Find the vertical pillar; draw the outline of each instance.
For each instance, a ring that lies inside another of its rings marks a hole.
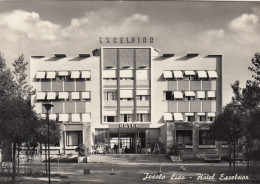
[[[133,49],[134,54],[133,52],[134,58],[133,57],[134,61],[134,68],[133,72],[134,82],[134,87],[133,91],[134,99],[134,108],[133,121],[136,122],[137,116],[137,108],[136,93],[136,49]]]
[[[120,128],[118,128],[118,149],[121,149],[120,148]],[[118,151],[119,154],[119,150]]]
[[[175,140],[175,127],[174,123],[167,123],[166,126],[167,126],[166,128],[167,134],[165,148],[167,154],[167,149],[168,147],[173,145],[176,141]]]
[[[199,150],[198,146],[199,144],[199,137],[198,124],[199,123],[195,122],[193,124],[193,133],[192,137],[193,153],[193,157],[194,157],[198,154]]]

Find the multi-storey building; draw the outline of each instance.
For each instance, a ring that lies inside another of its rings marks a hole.
[[[166,148],[176,142],[184,144],[196,154],[202,149],[216,146],[215,141],[209,139],[208,134],[209,125],[213,122],[216,115],[221,111],[222,105],[222,55],[210,55],[202,57],[195,53],[190,53],[185,56],[176,56],[172,54],[159,54],[158,50],[151,47],[103,47],[93,51],[93,57],[88,54],[80,54],[71,58],[65,54],[56,54],[52,57],[38,56],[31,56],[30,67],[31,65],[30,76],[32,84],[36,90],[36,94],[32,100],[35,105],[35,110],[44,116],[46,112],[41,104],[50,103],[54,105],[50,113],[50,119],[55,120],[60,123],[62,138],[58,147],[52,147],[52,153],[75,153],[75,148],[82,142],[90,148],[99,143],[108,143],[112,148],[116,143],[119,148],[128,148],[129,152],[136,153],[138,145],[142,148],[149,148],[160,136],[163,140]]]

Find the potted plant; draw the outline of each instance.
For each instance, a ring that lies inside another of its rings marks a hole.
[[[173,145],[168,147],[168,155],[173,162],[176,161],[182,161],[182,150],[184,147],[184,145],[177,143],[173,144]]]
[[[80,144],[76,149],[76,152],[78,152],[78,163],[85,163],[90,161],[90,152],[89,148],[86,148],[84,144]]]

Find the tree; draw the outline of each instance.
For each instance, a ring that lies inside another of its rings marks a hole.
[[[255,73],[251,76],[257,81],[260,82],[260,53],[258,52],[256,53],[255,54],[251,61],[252,61],[253,66],[249,66],[248,69],[253,72]]]
[[[46,123],[39,119],[30,102],[30,97],[33,92],[32,87],[27,84],[26,77],[27,79],[26,71],[28,63],[24,61],[24,56],[20,55],[17,60],[15,60],[13,64],[14,69],[13,73],[9,68],[7,68],[4,57],[0,54],[0,121],[0,137],[1,143],[6,143],[6,145],[12,146],[13,174],[13,179],[15,179],[16,169],[16,154],[18,149],[22,146],[27,146],[27,149],[35,148],[42,140],[38,136],[40,128],[46,128]],[[52,135],[59,134],[59,130],[54,125],[50,128],[56,133],[52,133]]]
[[[236,111],[239,111],[233,101],[225,106],[222,113],[221,113],[217,116],[215,121],[211,124],[210,129],[210,137],[213,139],[220,141],[224,141],[228,143],[229,145],[230,150],[229,161],[230,165],[229,165],[231,168],[231,162],[232,144],[233,146],[233,150],[234,150],[233,154],[233,158],[235,159],[235,155],[236,143],[237,140],[242,137],[243,131],[242,121],[241,118],[241,114]],[[235,172],[235,160],[233,163],[233,168]]]

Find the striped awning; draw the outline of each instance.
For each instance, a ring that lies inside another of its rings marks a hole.
[[[61,99],[68,99],[69,93],[67,92],[59,92],[59,94],[58,98]]]
[[[80,122],[81,121],[80,116],[80,114],[72,114],[72,122]]]
[[[174,121],[183,121],[183,117],[182,113],[173,113],[174,117]]]
[[[185,91],[185,96],[195,96],[195,92],[193,91]]]
[[[198,77],[201,78],[207,78],[207,74],[206,71],[198,71]]]
[[[215,91],[208,91],[208,94],[207,94],[209,98],[213,98],[216,97]]]
[[[44,79],[45,77],[45,72],[37,72],[36,75],[36,79]]]
[[[163,113],[163,117],[165,122],[168,121],[173,121],[173,118],[172,113]]]
[[[209,118],[210,117],[215,117],[216,115],[216,113],[214,112],[209,113],[207,114]]]
[[[90,99],[90,92],[83,92],[81,93],[82,99]]]
[[[183,93],[179,91],[174,91],[174,98],[177,99],[182,99],[183,97]]]
[[[197,94],[197,98],[201,99],[205,99],[205,91],[198,91]]]
[[[185,71],[185,73],[184,71],[185,75],[188,75],[192,76],[196,75],[194,71]]]
[[[91,71],[81,71],[81,78],[85,79],[89,79],[91,75],[90,72]]]
[[[36,96],[36,100],[45,100],[46,95],[45,92],[37,92]]]
[[[174,75],[174,78],[183,78],[183,74],[182,71],[173,71]]]
[[[80,78],[80,72],[78,71],[71,71],[70,79],[71,78],[73,79]]]
[[[48,79],[52,79],[56,78],[56,72],[52,71],[51,72],[47,72],[47,74],[46,78]]]
[[[56,93],[54,92],[48,92],[47,95],[47,99],[50,100],[55,100],[56,98]]]
[[[208,71],[208,74],[209,78],[218,78],[217,72],[215,71]]]
[[[168,78],[173,78],[172,72],[170,71],[163,71],[163,76],[165,79]]]
[[[110,110],[108,111],[104,111],[103,114],[105,116],[117,116],[117,111],[115,110]]]
[[[194,113],[185,113],[185,116],[194,116]]]
[[[72,100],[76,99],[80,99],[79,92],[72,92],[71,95],[71,99],[74,99]]]
[[[207,113],[203,113],[201,112],[196,114],[199,116],[205,116],[206,114]]]
[[[68,76],[69,74],[69,72],[67,71],[62,71],[58,72],[58,75],[61,76]]]
[[[59,121],[69,121],[69,115],[67,114],[59,114]]]

